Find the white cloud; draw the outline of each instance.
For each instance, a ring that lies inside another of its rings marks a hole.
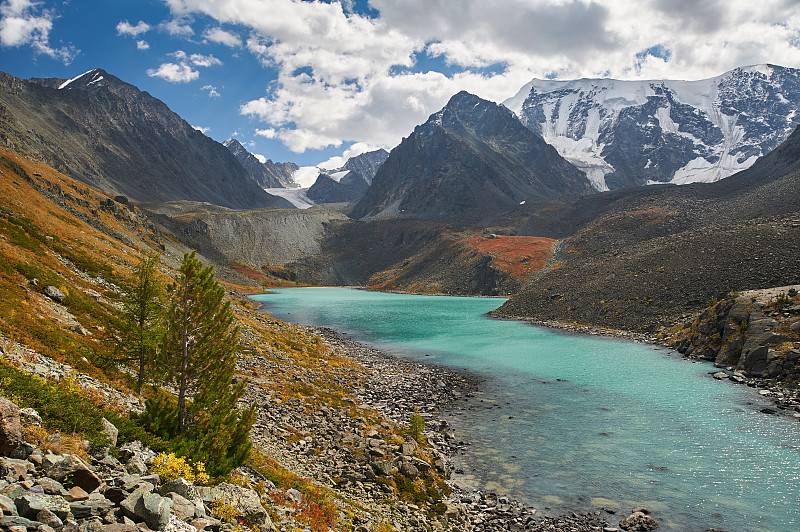
[[[218,27],[206,29],[203,36],[206,40],[222,44],[229,47],[241,47],[243,43],[240,37],[235,34]]]
[[[151,47],[150,46],[148,42],[143,40],[139,40],[138,42],[137,40],[137,49],[142,50],[147,50]]]
[[[31,46],[35,53],[62,60],[65,64],[69,64],[79,52],[71,45],[54,48],[49,43],[49,36],[53,26],[53,22],[57,17],[53,11],[41,8],[41,2],[34,2],[30,0],[6,0],[0,6],[0,46],[17,47],[27,45]]]
[[[625,0],[462,0],[458,2],[421,0],[370,0],[369,6],[380,14],[374,18],[354,14],[352,2],[301,2],[287,0],[164,0],[176,18],[206,15],[232,31],[233,36],[248,34],[245,48],[278,76],[263,98],[244,103],[240,111],[265,122],[264,130],[296,152],[357,141],[379,146],[392,146],[462,89],[499,102],[512,95],[528,80],[554,73],[561,79],[589,77],[698,79],[718,75],[736,66],[766,62],[800,67],[800,4],[790,0],[735,1],[655,0],[632,2]],[[447,75],[421,67],[449,64]],[[661,45],[661,57],[645,52]]]
[[[208,67],[216,65],[222,65],[221,61],[212,55],[207,56],[199,54],[195,54],[189,55],[181,49],[167,54],[175,59],[178,63],[167,62],[162,64],[156,69],[147,69],[148,76],[161,78],[172,83],[183,83],[193,81],[199,78],[199,71],[195,70],[192,66],[203,67]],[[217,92],[216,96],[220,96]]]
[[[188,21],[180,18],[175,18],[160,24],[159,28],[173,36],[180,37],[190,37],[195,33]]]
[[[189,58],[192,63],[197,66],[202,67],[207,67],[221,65],[223,64],[222,61],[212,55],[192,54]]]
[[[151,77],[158,77],[163,79],[172,83],[180,83],[189,82],[195,80],[199,77],[199,72],[191,68],[188,64],[184,63],[179,64],[173,63],[163,63],[156,69],[147,69],[147,75]]]
[[[349,158],[380,149],[383,146],[374,146],[364,142],[357,142],[352,145],[343,152],[341,156],[335,156],[317,165],[320,168],[327,170],[331,170],[341,168],[346,163]]]
[[[140,20],[135,26],[131,24],[126,20],[118,23],[116,27],[118,35],[126,35],[136,37],[151,30],[151,26],[143,21]]]
[[[261,164],[265,164],[267,160],[267,158],[263,155],[256,153],[252,153],[251,151],[251,153]]]
[[[199,131],[204,134],[206,134],[211,129],[210,127],[206,127],[194,125],[195,126],[191,126],[196,130]]]
[[[256,135],[264,137],[268,139],[273,139],[277,137],[277,133],[275,129],[273,128],[269,128],[267,129],[256,129],[255,132]]]
[[[218,88],[211,85],[206,85],[201,88],[201,90],[207,91],[208,93],[209,98],[218,98],[221,96],[217,89]]]

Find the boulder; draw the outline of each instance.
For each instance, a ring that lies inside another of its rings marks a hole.
[[[66,519],[70,511],[70,505],[64,498],[56,495],[38,494],[29,492],[13,500],[17,508],[19,515],[31,519],[35,519],[39,512],[45,509],[49,510],[61,519]]]
[[[61,483],[51,478],[47,477],[43,477],[38,479],[37,479],[36,483],[42,487],[44,493],[52,495],[59,495],[63,497],[67,496],[68,492]]]
[[[18,406],[11,401],[3,397],[0,397],[0,454],[4,455],[16,449],[22,442],[22,433],[20,419],[20,410]]]
[[[54,286],[50,285],[45,288],[44,293],[45,296],[58,303],[62,303],[66,298],[66,294],[62,291]]]
[[[619,526],[624,530],[632,532],[645,532],[655,530],[659,527],[658,523],[641,508],[637,508],[632,514],[620,521]]]
[[[151,464],[156,453],[146,446],[140,441],[128,442],[119,448],[121,460],[126,464],[130,459],[135,457],[140,459],[145,465]]]
[[[44,524],[33,520],[18,516],[7,516],[0,518],[0,530],[13,530],[19,527],[30,530],[36,530]]]
[[[192,482],[190,482],[183,478],[179,478],[165,483],[160,486],[158,491],[163,495],[165,495],[171,492],[181,495],[184,498],[190,500],[198,499],[198,491]]]
[[[125,515],[136,522],[143,522],[150,528],[154,530],[161,530],[168,524],[173,501],[158,494],[138,489],[120,504]]]
[[[6,496],[0,494],[0,516],[5,515],[10,515],[15,516],[19,514],[14,503],[13,500]]]
[[[392,469],[392,463],[389,461],[383,460],[371,462],[371,466],[376,475],[381,476],[387,477],[391,475]]]
[[[69,479],[68,485],[74,486],[78,486],[88,493],[93,492],[103,484],[102,480],[98,476],[85,462],[75,455],[64,455],[63,460],[57,462],[46,470],[46,475],[62,483]]]
[[[60,529],[63,525],[63,521],[58,516],[48,509],[44,508],[36,515],[35,520],[53,528],[54,529]]]
[[[264,529],[268,530],[273,528],[271,520],[266,511],[261,504],[259,495],[253,490],[248,489],[235,485],[227,483],[221,483],[216,488],[221,492],[223,501],[234,507],[242,518],[252,525],[257,525]]]
[[[196,504],[177,493],[171,492],[165,496],[172,501],[172,513],[180,519],[187,522],[196,517]]]
[[[420,472],[414,465],[407,461],[403,461],[399,468],[399,472],[407,477],[411,479],[415,479],[419,476]]]
[[[409,438],[402,443],[399,447],[399,452],[404,456],[409,456],[413,455],[418,448],[418,443],[414,440]]]
[[[114,425],[107,420],[108,419],[103,418],[102,421],[103,426],[102,433],[108,436],[109,440],[109,445],[116,448],[119,431]]]

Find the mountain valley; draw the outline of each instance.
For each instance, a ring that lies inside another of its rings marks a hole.
[[[241,351],[236,380],[249,378],[248,399],[264,404],[250,436],[272,454],[240,480],[259,495],[277,529],[431,530],[501,530],[512,521],[523,530],[547,530],[550,522],[591,531],[609,529],[605,520],[624,518],[619,507],[583,502],[595,513],[544,517],[498,494],[450,491],[451,458],[468,448],[440,416],[442,406],[466,396],[481,410],[502,407],[480,393],[471,374],[408,360],[399,361],[327,331],[286,324],[262,312],[246,295],[278,287],[345,286],[385,292],[508,298],[491,316],[661,343],[720,366],[715,377],[761,387],[782,412],[800,417],[800,148],[800,70],[761,64],[698,82],[589,80],[534,80],[501,105],[462,91],[389,151],[381,149],[354,155],[338,168],[321,169],[312,187],[297,187],[298,165],[254,155],[236,138],[219,143],[195,129],[156,98],[98,68],[71,79],[20,79],[0,72],[0,354],[13,353],[18,366],[36,354],[120,390],[123,403],[142,405],[132,394],[131,369],[112,363],[113,331],[138,259],[152,251],[161,257],[156,275],[166,283],[175,278],[182,254],[195,249],[204,264],[212,265],[239,324]],[[411,424],[421,404],[426,437],[413,438]],[[556,377],[526,386],[573,386]],[[61,291],[61,302],[48,295],[49,287]]]

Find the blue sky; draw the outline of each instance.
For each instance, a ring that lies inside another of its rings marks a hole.
[[[234,136],[253,152],[274,160],[314,165],[336,156],[352,155],[378,147],[391,148],[460,90],[467,90],[488,99],[502,102],[533,77],[563,79],[607,76],[625,79],[697,79],[718,75],[734,67],[765,62],[800,68],[800,9],[794,0],[732,1],[650,0],[636,3],[618,0],[373,0],[314,2],[293,0],[0,0],[0,68],[18,77],[72,77],[98,66],[164,101],[174,111],[218,141]]]

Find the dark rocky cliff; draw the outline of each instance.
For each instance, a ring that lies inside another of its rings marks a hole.
[[[566,194],[584,194],[592,191],[584,174],[567,162],[538,136],[526,128],[505,108],[464,91],[453,97],[441,111],[433,115],[392,151],[377,173],[370,188],[351,213],[354,218],[399,216],[466,221],[476,221],[523,202],[534,199],[553,198]]]

